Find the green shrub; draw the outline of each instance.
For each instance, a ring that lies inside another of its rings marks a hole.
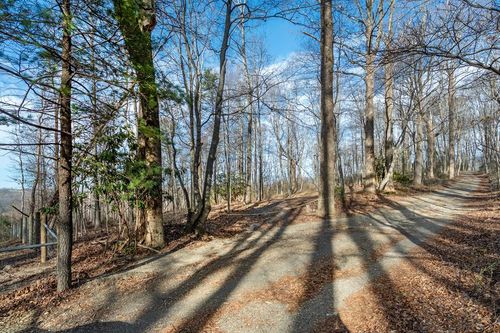
[[[411,179],[408,175],[399,173],[398,172],[394,172],[393,177],[393,181],[396,182],[397,182],[403,185],[410,185],[411,183]]]
[[[385,174],[385,159],[382,155],[382,157],[376,157],[375,160],[375,168],[376,178],[379,182],[380,181],[384,178]]]
[[[344,195],[345,194],[344,192],[344,188],[343,190],[342,186],[336,186],[335,189],[335,195],[336,197],[340,197]]]
[[[239,196],[243,196],[245,189],[245,180],[240,176],[236,174],[231,174],[231,200],[235,200]],[[228,194],[227,191],[227,178],[225,173],[221,173],[217,175],[217,183],[214,187],[214,191],[225,199],[227,199]]]

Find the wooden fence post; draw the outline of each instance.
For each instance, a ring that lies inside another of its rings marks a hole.
[[[41,215],[41,221],[39,231],[40,229],[40,244],[42,245],[40,249],[41,249],[41,257],[40,259],[42,264],[46,262],[47,258],[47,247],[43,244],[46,244],[47,238],[46,226],[47,220],[47,216],[45,213]]]
[[[26,244],[27,240],[27,217],[23,215],[22,220],[21,233],[22,243],[25,244]]]

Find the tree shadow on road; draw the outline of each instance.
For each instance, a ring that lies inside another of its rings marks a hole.
[[[175,326],[174,332],[197,332],[204,331],[241,283],[259,259],[272,245],[281,240],[287,227],[300,214],[302,207],[287,211],[283,216],[277,216],[273,224],[261,229],[258,234],[247,233],[240,236],[229,251],[198,269],[189,277],[172,289],[162,290],[160,286],[152,286],[147,290],[149,301],[140,314],[131,324],[123,322],[103,322],[95,321],[89,324],[60,332],[87,332],[94,331],[117,332],[139,332],[174,323],[163,323],[164,319],[170,317],[175,308],[193,291],[207,282],[208,278],[229,268],[229,273],[224,281],[193,307],[190,316]],[[302,306],[291,324],[290,332],[304,332],[316,330],[324,332],[345,332],[349,331],[335,311],[335,292],[334,283],[318,280],[315,267],[325,260],[332,264],[326,267],[328,276],[335,276],[335,245],[333,241],[335,234],[335,221],[324,219],[315,237],[310,260],[303,282],[303,296],[301,300]],[[387,267],[381,262],[374,260],[371,255],[376,251],[376,244],[371,237],[370,231],[360,227],[360,220],[352,217],[347,219],[347,233],[354,243],[361,258],[362,265],[370,281],[376,281],[381,278],[385,279],[384,290],[374,288],[375,297],[385,314],[388,329],[399,331],[399,318],[393,315],[393,308],[384,302],[388,294],[398,298],[401,308],[411,308],[404,295],[402,295],[387,273]],[[369,218],[373,220],[374,226],[372,230],[379,231],[390,228],[398,232],[415,245],[429,249],[433,246],[426,243],[427,237],[449,221],[444,219],[424,215],[395,202],[391,202],[392,208],[401,213],[404,220],[419,226],[421,231],[403,226],[397,223],[390,223],[395,217],[385,214],[383,209],[374,214],[369,214]],[[413,329],[425,328],[424,318],[408,312],[408,321],[413,323]],[[309,297],[319,294],[321,288],[321,304],[326,306],[319,308],[307,308]],[[408,254],[406,249],[398,249],[398,239],[394,238],[394,252],[403,256]],[[111,296],[102,308],[111,307],[116,299]],[[322,327],[313,326],[314,322],[324,323]],[[415,266],[422,270],[426,268]]]
[[[392,279],[387,270],[393,268],[378,261],[370,262],[363,258],[367,274],[372,282],[369,290],[374,297],[383,314],[387,330],[392,331],[408,330],[415,331],[428,331],[429,318],[414,310],[415,300],[408,297]],[[391,207],[403,215],[403,220],[413,222],[414,227],[408,228],[408,225],[402,225],[383,209],[375,214],[369,214],[375,223],[375,228],[391,228],[404,236],[404,242],[409,241],[415,245],[431,253],[440,253],[439,260],[454,265],[461,265],[460,261],[466,253],[459,253],[450,260],[450,254],[456,252],[456,246],[460,245],[437,241],[429,241],[429,237],[433,236],[444,226],[450,223],[457,216],[449,216],[445,218],[435,218],[432,211],[424,215],[419,213],[414,209],[410,209],[396,202],[391,202]],[[418,271],[447,286],[451,286],[461,293],[470,291],[456,281],[451,281],[447,278],[440,276],[438,272],[431,271],[418,262],[421,258],[412,258],[408,253],[409,247],[404,248],[397,243],[389,255],[384,258],[386,263],[392,259],[395,261],[401,259],[408,263]],[[471,190],[464,181],[448,187],[451,191],[438,192],[445,198],[451,198],[469,199],[475,196],[470,194],[458,195],[453,190]],[[374,248],[369,236],[360,241],[352,233],[351,238],[357,243],[360,253],[362,248]],[[470,232],[459,227],[458,234]],[[470,243],[468,249],[472,251],[477,244]],[[466,205],[467,201],[460,200],[462,205]],[[453,313],[446,313],[452,317],[457,316]]]
[[[416,245],[425,250],[428,258],[436,254],[439,258],[439,262],[456,267],[474,273],[479,273],[486,267],[488,262],[495,261],[495,258],[485,255],[484,245],[488,243],[491,248],[495,247],[497,235],[486,228],[480,227],[484,222],[475,226],[469,224],[453,223],[449,223],[461,218],[461,214],[449,218],[445,221],[441,221],[440,225],[444,222],[447,224],[444,231],[449,236],[445,238],[439,237],[434,237],[431,242],[425,236],[413,234],[404,228],[394,226],[397,230]],[[469,295],[474,295],[475,302],[481,303],[485,306],[491,306],[491,299],[479,292],[476,287],[466,287],[459,279],[452,280],[448,277],[441,275],[439,271],[431,271],[419,262],[426,260],[432,260],[419,257],[415,258],[411,256],[405,256],[406,261],[419,271],[426,275],[431,277],[438,282],[461,293],[465,293]],[[472,194],[468,196],[468,200],[462,202],[462,207],[477,209],[487,209],[485,201],[495,198],[495,194],[491,194],[481,186]],[[411,215],[415,216],[415,212],[410,213],[408,209],[394,202],[393,206],[404,214],[409,219]],[[499,281],[499,267],[497,267],[492,274],[493,285]],[[426,217],[421,215],[416,215],[419,220],[426,219]],[[470,255],[476,252],[476,256]],[[480,200],[480,205],[476,202]]]
[[[284,217],[282,221],[279,221],[277,229],[269,240],[266,240],[263,244],[252,250],[250,254],[241,259],[222,285],[203,302],[196,307],[194,314],[175,329],[176,332],[200,332],[209,322],[228,299],[230,295],[238,286],[264,252],[272,245],[281,239],[287,227],[293,220],[296,216],[300,215],[301,208],[292,211]]]
[[[340,318],[335,307],[335,292],[333,283],[330,282],[334,277],[337,269],[334,251],[334,228],[330,219],[323,219],[314,240],[314,247],[304,280],[302,281],[303,289],[299,304],[301,306],[295,316],[291,332],[296,333],[318,331],[319,325],[322,325],[322,332],[326,328],[328,332],[348,332],[348,330]],[[320,294],[321,299],[316,302],[312,300]]]
[[[163,323],[162,320],[170,315],[173,308],[185,299],[191,292],[205,283],[209,277],[234,265],[224,282],[201,303],[195,306],[191,316],[186,320],[176,326],[175,332],[201,332],[217,312],[224,304],[233,291],[238,287],[253,266],[267,249],[280,240],[289,224],[300,214],[302,207],[282,213],[275,218],[273,222],[260,230],[259,234],[249,233],[240,236],[231,249],[219,257],[209,262],[194,272],[190,277],[178,284],[175,288],[163,291],[160,286],[151,286],[147,291],[149,302],[131,324],[123,322],[95,322],[61,332],[99,331],[99,327],[105,327],[105,332],[142,332],[153,328],[158,324],[168,327],[168,323]],[[110,297],[106,303],[100,308],[105,309],[113,305],[116,297]]]

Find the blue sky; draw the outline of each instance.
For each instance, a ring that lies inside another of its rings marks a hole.
[[[267,51],[274,60],[279,60],[285,58],[292,53],[297,51],[301,48],[301,44],[303,40],[300,28],[287,21],[280,19],[271,19],[258,27],[255,32],[259,35],[263,37],[264,44],[266,47]]]
[[[14,175],[13,169],[14,171],[15,166],[12,160],[12,154],[5,151],[0,150],[0,188],[6,188],[4,187],[12,188],[16,188],[20,186],[11,179]],[[10,142],[10,137],[6,134],[7,126],[0,126],[0,143]]]
[[[257,22],[257,27],[248,32],[255,36],[262,39],[267,52],[273,61],[279,61],[285,59],[292,53],[300,50],[303,39],[300,28],[287,21],[279,19],[271,19],[265,22]],[[16,178],[17,161],[13,160],[17,157],[13,154],[0,149],[0,188],[18,188],[21,186],[12,178]],[[12,80],[3,73],[0,73],[0,97],[5,96],[8,86],[12,86]],[[7,143],[11,141],[8,131],[13,129],[10,127],[0,126],[0,143]]]
[[[21,186],[12,179],[16,176],[16,164],[14,161],[15,155],[7,151],[0,149],[0,188],[18,188]],[[16,98],[12,95],[20,92],[18,88],[24,86],[5,74],[0,72],[0,98],[4,101],[12,101]],[[8,143],[12,141],[10,133],[14,128],[11,126],[0,125],[0,143]]]

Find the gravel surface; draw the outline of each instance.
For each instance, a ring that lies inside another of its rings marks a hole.
[[[383,208],[366,215],[325,221],[319,219],[307,223],[293,224],[294,218],[300,214],[303,207],[278,212],[274,218],[261,225],[257,230],[226,239],[216,239],[197,247],[187,247],[171,254],[144,261],[132,270],[93,281],[81,287],[76,295],[38,317],[26,320],[29,330],[43,332],[299,332],[315,331],[327,324],[331,332],[346,330],[338,319],[338,311],[349,297],[406,259],[411,250],[436,234],[459,215],[471,209],[465,204],[481,181],[479,177],[468,174],[438,191],[388,203],[391,208]]]

